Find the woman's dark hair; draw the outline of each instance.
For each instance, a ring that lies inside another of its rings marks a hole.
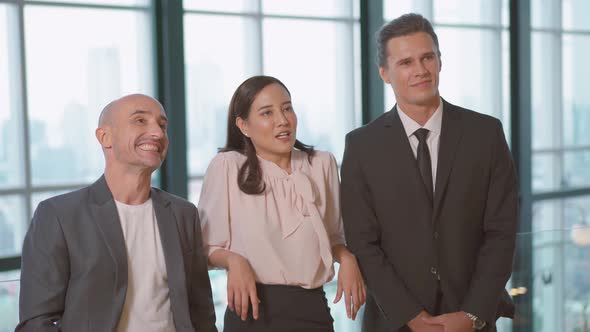
[[[286,86],[279,80],[273,77],[267,76],[253,76],[242,83],[235,91],[230,102],[228,113],[227,132],[227,137],[225,146],[219,152],[236,151],[246,156],[247,160],[240,168],[238,175],[238,186],[244,193],[252,195],[261,194],[267,188],[262,178],[262,172],[256,152],[255,148],[250,138],[245,136],[237,126],[236,123],[237,118],[247,119],[249,115],[251,106],[258,94],[267,86],[273,84],[278,84],[284,88],[290,96],[290,93]],[[307,153],[310,160],[315,152],[313,147],[296,140],[294,146],[297,149]]]

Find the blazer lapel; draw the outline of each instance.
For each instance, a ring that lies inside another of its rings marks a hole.
[[[161,195],[159,191],[152,188],[151,193],[152,200],[156,216],[167,272],[171,309],[173,313],[176,326],[190,326],[190,322],[182,322],[183,318],[187,319],[190,315],[187,308],[188,300],[187,294],[185,269],[183,257],[183,252],[180,243],[179,232],[177,223],[179,222],[176,217],[170,205],[170,201]]]
[[[90,198],[90,209],[93,216],[93,220],[96,224],[115,264],[115,298],[113,302],[115,307],[113,312],[115,316],[113,321],[116,325],[119,320],[125,300],[128,281],[128,273],[127,256],[124,238],[116,206],[106,182],[104,175],[93,184],[90,189],[91,193]]]
[[[434,209],[433,218],[437,218],[447,186],[450,173],[452,169],[454,158],[455,160],[456,151],[463,133],[463,126],[460,113],[456,110],[454,106],[443,100],[443,113],[441,133],[439,145],[438,162],[437,166],[436,181],[434,200]]]

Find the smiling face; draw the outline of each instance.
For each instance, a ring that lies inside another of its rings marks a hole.
[[[417,32],[412,34],[398,37],[391,38],[387,43],[387,65],[379,67],[379,72],[384,82],[392,86],[397,102],[402,109],[414,106],[436,106],[439,102],[439,93],[438,89],[441,66],[440,58],[438,55],[438,50],[431,36],[424,32]]]
[[[97,137],[103,148],[107,163],[107,167],[133,169],[152,172],[160,167],[165,158],[168,146],[167,125],[167,117],[160,103],[151,97],[140,95],[132,95],[121,98],[108,106],[101,117],[101,123],[97,131]]]
[[[272,83],[263,88],[256,96],[250,107],[248,115],[246,119],[237,117],[236,124],[245,136],[250,138],[255,148],[258,155],[267,160],[275,160],[286,157],[289,157],[295,143],[296,138],[297,118],[292,106],[290,94],[280,84]]]

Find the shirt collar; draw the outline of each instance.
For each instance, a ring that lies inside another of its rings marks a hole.
[[[440,135],[442,124],[442,120],[443,104],[441,99],[439,105],[435,111],[432,115],[427,121],[423,127],[407,115],[400,109],[398,104],[396,108],[403,126],[408,137],[412,136],[417,129],[423,128],[427,129],[434,134]]]

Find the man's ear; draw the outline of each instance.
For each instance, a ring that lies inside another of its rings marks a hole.
[[[249,137],[250,137],[248,133],[248,125],[246,121],[240,117],[237,117],[236,120],[236,125],[240,130],[244,136]]]
[[[112,134],[110,128],[109,128],[100,127],[96,129],[95,134],[96,137],[100,144],[101,144],[102,148],[107,149],[112,147]]]
[[[387,84],[391,84],[389,77],[387,75],[387,68],[385,68],[381,66],[379,66],[379,74],[383,81]]]

